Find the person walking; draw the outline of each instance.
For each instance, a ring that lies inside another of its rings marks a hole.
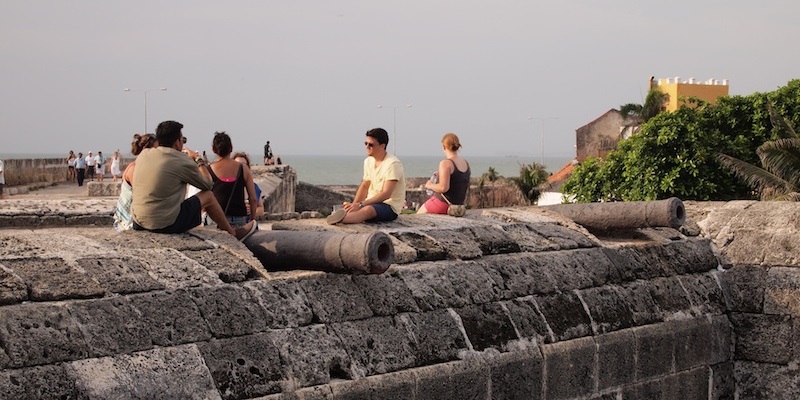
[[[76,171],[76,177],[78,186],[82,186],[85,179],[86,167],[86,158],[83,157],[83,153],[79,152],[77,157],[75,161]]]
[[[86,169],[86,173],[87,177],[91,180],[94,180],[95,175],[96,171],[95,168],[96,164],[96,160],[91,151],[89,151],[87,156],[85,158]]]
[[[96,174],[100,183],[104,180],[106,159],[103,155],[102,151],[98,151],[97,157],[95,155]]]
[[[343,208],[335,211],[327,219],[327,224],[334,224],[343,223],[348,224],[369,221],[391,221],[396,219],[401,212],[405,197],[405,182],[403,166],[400,160],[386,151],[389,139],[388,134],[384,128],[375,128],[366,132],[365,145],[367,156],[363,164],[363,178],[352,203],[345,203]]]
[[[118,150],[113,153],[110,165],[110,169],[114,183],[116,183],[119,176],[121,176],[120,163],[121,165],[121,156],[119,150]],[[139,154],[138,152],[133,155]]]
[[[4,199],[4,188],[5,184],[4,169],[4,162],[1,158],[0,161],[0,199]]]
[[[468,162],[457,154],[461,146],[458,136],[453,133],[448,133],[443,136],[441,143],[445,159],[441,160],[435,175],[438,178],[436,182],[432,179],[427,181],[423,187],[433,192],[429,199],[419,208],[418,213],[448,214],[448,208],[450,204],[457,205],[462,205],[466,204],[467,192],[469,188],[471,171]]]
[[[68,156],[66,160],[67,164],[67,181],[74,182],[76,178],[76,174],[75,165],[76,157],[73,150],[70,150]]]

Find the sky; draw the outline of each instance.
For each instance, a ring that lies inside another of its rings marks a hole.
[[[729,80],[731,96],[771,91],[800,76],[800,54],[792,46],[800,34],[800,2],[793,0],[764,1],[721,0],[654,2],[627,0],[597,1],[479,0],[208,1],[82,1],[2,0],[0,12],[0,154],[85,152],[94,150],[129,152],[132,135],[146,130],[152,133],[161,120],[181,121],[191,149],[209,149],[215,130],[230,133],[235,149],[257,152],[268,139],[277,155],[362,155],[364,132],[374,127],[384,127],[390,134],[389,150],[402,155],[441,155],[441,137],[449,131],[460,135],[464,156],[574,157],[575,130],[614,107],[643,102],[650,76]]]

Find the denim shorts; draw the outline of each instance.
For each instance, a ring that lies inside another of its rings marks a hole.
[[[385,203],[377,203],[368,205],[373,207],[377,214],[377,216],[369,221],[370,222],[393,221],[399,216],[392,210],[391,206]]]

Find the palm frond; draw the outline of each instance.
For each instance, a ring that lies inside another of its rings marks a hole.
[[[800,184],[800,138],[785,138],[766,142],[757,148],[757,153],[765,169],[781,177],[794,185]]]
[[[717,157],[720,163],[731,171],[749,186],[762,193],[768,192],[781,193],[785,193],[791,191],[792,185],[788,182],[780,177],[766,170],[736,158],[720,153]]]
[[[773,126],[772,131],[775,136],[780,139],[785,138],[797,138],[798,136],[794,130],[792,125],[787,118],[777,112],[773,106],[772,102],[768,102],[767,106],[769,113],[771,122]]]

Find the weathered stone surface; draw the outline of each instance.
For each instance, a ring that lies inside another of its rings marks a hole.
[[[727,362],[733,359],[734,349],[734,340],[733,329],[727,315],[714,316],[710,318],[712,340],[711,345],[711,352],[709,362],[711,365]]]
[[[674,339],[671,324],[659,324],[640,327],[632,328],[636,339],[635,351],[636,349],[637,369],[636,377],[637,381],[664,375],[674,372],[674,365],[673,361],[674,349]]]
[[[363,371],[351,368],[351,361],[340,339],[324,325],[311,325],[305,327],[275,331],[271,331],[268,333],[279,350],[285,373],[287,378],[293,381],[295,388],[325,384],[330,382],[331,378],[353,379],[363,377]]]
[[[800,394],[800,374],[797,373],[797,368],[767,363],[757,363],[741,361],[735,362],[736,390],[737,399],[796,399],[799,392]]]
[[[268,334],[256,334],[227,339],[214,340],[198,343],[198,348],[207,366],[222,399],[245,399],[263,395],[273,394],[281,391],[280,384],[285,378],[281,369],[281,362],[279,353],[277,348]]]
[[[714,338],[711,324],[704,318],[674,321],[670,323],[673,327],[675,352],[674,359],[676,371],[683,371],[709,364],[714,348]]]
[[[542,399],[543,387],[543,355],[537,350],[517,351],[500,354],[493,359],[489,361],[491,377],[490,398],[494,400],[503,400],[522,399],[537,400]]]
[[[545,386],[546,399],[565,399],[588,395],[594,391],[594,383],[597,372],[595,368],[594,358],[595,354],[595,344],[593,338],[581,338],[542,346],[545,368]]]
[[[103,295],[103,290],[98,283],[85,274],[72,267],[64,260],[60,258],[42,258],[35,257],[25,259],[5,260],[4,264],[20,277],[25,283],[29,289],[29,296],[32,301],[48,301],[69,299],[99,297]]]
[[[170,289],[186,288],[203,285],[211,285],[220,284],[221,282],[217,274],[205,268],[196,261],[191,259],[174,249],[142,249],[137,251],[138,258],[140,259],[150,275]],[[167,237],[172,235],[159,235]]]
[[[414,369],[417,387],[416,399],[485,399],[488,395],[488,386],[489,376],[488,369],[476,368],[468,363],[462,362],[453,362]]]
[[[65,222],[67,226],[84,226],[88,225],[103,226],[109,226],[113,224],[113,215],[109,214],[110,215],[70,215],[66,216]]]
[[[445,310],[439,310],[430,312],[399,315],[397,318],[406,323],[415,340],[415,353],[417,360],[417,365],[426,365],[450,361],[458,358],[458,353],[467,349],[466,339],[453,314]]]
[[[140,323],[148,328],[152,343],[161,346],[165,346],[209,340],[212,336],[196,304],[192,301],[188,292],[184,290],[162,291],[131,295],[128,298],[137,313],[133,315],[140,317]]]
[[[447,253],[444,247],[435,239],[423,233],[414,231],[403,231],[401,232],[393,232],[392,235],[397,239],[415,249],[417,254],[416,261],[432,261],[443,260],[447,258]]]
[[[220,280],[227,283],[240,282],[256,278],[260,275],[253,269],[253,267],[231,253],[222,249],[211,249],[207,250],[189,250],[182,252],[187,256],[217,274]]]
[[[767,272],[766,286],[764,294],[764,301],[763,312],[767,314],[787,314],[796,317],[800,317],[800,269],[791,267],[773,267]],[[800,249],[799,245],[796,249]]]
[[[783,266],[791,266],[795,267],[800,266],[800,256],[797,250],[800,246],[800,238],[797,234],[797,225],[796,227],[785,229],[779,229],[771,230],[772,234],[772,240],[770,244],[769,249],[765,254],[764,263],[768,265]],[[794,216],[800,220],[796,212]],[[787,216],[783,216],[785,219]]]
[[[620,331],[596,336],[594,339],[597,346],[597,362],[598,390],[603,391],[613,387],[627,385],[635,382],[635,373],[636,369],[635,354],[635,338],[631,329],[627,329]]]
[[[27,287],[21,278],[12,271],[3,265],[1,260],[0,262],[0,306],[5,305],[18,303],[28,299]]]
[[[512,255],[501,255],[486,257],[474,262],[482,266],[493,280],[498,289],[499,297],[503,299],[512,299],[518,297],[522,297],[533,294],[544,294],[556,292],[556,282],[550,274],[546,266],[536,261],[536,257],[541,255],[519,254]]]
[[[440,244],[448,254],[448,258],[466,260],[478,258],[482,256],[481,244],[477,241],[468,229],[438,229],[425,232]]]
[[[222,285],[213,287],[204,287],[189,289],[188,292],[210,329],[212,335],[217,338],[240,336],[263,331],[267,329],[266,320],[262,309],[246,289],[235,285]]]
[[[100,399],[220,399],[210,374],[196,346],[192,344],[182,346],[161,348],[133,354],[76,361],[69,364],[78,378],[79,387],[85,388],[89,398]]]
[[[471,304],[493,301],[499,298],[498,291],[492,279],[480,265],[470,262],[448,261],[450,262],[422,263],[397,269],[396,273],[410,290],[417,304],[421,310],[426,311],[450,307],[460,307]]]
[[[708,398],[711,400],[716,400],[735,399],[735,388],[736,384],[734,370],[734,362],[730,361],[718,364],[715,364],[710,367],[711,373],[710,391]]]
[[[634,326],[633,315],[627,304],[618,291],[616,287],[610,285],[579,291],[580,295],[586,305],[593,322],[593,330],[595,334],[599,334],[616,331]]]
[[[308,299],[314,314],[315,321],[326,323],[360,319],[372,316],[372,312],[358,287],[349,275],[329,274],[323,274],[314,279],[305,279],[298,281]]]
[[[600,249],[577,249],[579,250],[544,253],[537,254],[536,261],[542,268],[547,268],[549,274],[557,278],[558,289],[563,292],[575,289],[580,289],[604,285],[607,281],[611,263]]]
[[[591,335],[592,331],[590,318],[577,295],[572,292],[566,292],[545,296],[534,296],[539,309],[553,333],[555,341],[563,341]]]
[[[76,260],[76,264],[85,271],[87,275],[94,279],[107,292],[123,294],[165,289],[165,285],[152,278],[139,260],[128,258],[82,258]]]
[[[488,255],[510,253],[516,253],[520,252],[520,247],[505,231],[498,227],[494,226],[478,226],[469,229],[480,246],[483,255]]]
[[[411,367],[416,364],[416,358],[413,351],[415,344],[406,326],[396,321],[394,317],[376,317],[365,320],[332,324],[331,329],[341,340],[343,345],[351,360],[351,367],[360,371],[359,376],[367,376],[386,373]]]
[[[407,399],[414,399],[416,394],[416,377],[412,371],[400,371],[377,376],[373,376],[353,381],[343,381],[331,383],[332,394],[334,399],[367,400],[384,400]]]
[[[386,273],[378,275],[369,275],[353,276],[353,281],[357,286],[366,300],[374,315],[385,316],[389,316],[405,312],[420,312],[419,308],[416,303],[411,292],[402,279],[391,273]]]
[[[764,302],[764,292],[766,287],[767,269],[759,266],[739,265],[735,265],[720,274],[722,286],[726,301],[727,308],[731,311],[755,313],[761,312]]]
[[[7,370],[0,372],[0,398],[5,399],[25,400],[54,399],[89,399],[87,393],[81,388],[76,385],[75,378],[63,364]]]
[[[310,324],[314,316],[308,299],[297,281],[275,280],[258,280],[245,283],[244,287],[250,291],[253,297],[263,310],[266,324],[269,328],[276,329],[303,326]]]
[[[513,224],[506,224],[501,226],[501,227],[512,241],[516,242],[521,252],[536,252],[560,250],[560,246],[557,244],[539,235],[532,227],[527,224],[521,223],[515,223]]]
[[[69,312],[77,322],[83,335],[92,357],[110,356],[122,353],[128,353],[151,349],[153,345],[150,334],[152,328],[146,325],[137,311],[126,297],[112,297],[71,303],[67,305]]]
[[[663,245],[633,245],[617,248],[615,252],[617,255],[610,260],[615,263],[616,271],[611,276],[622,276],[624,280],[629,280],[630,278],[647,280],[659,277],[667,277],[675,274],[674,268],[669,260],[661,258]],[[628,272],[619,272],[621,271],[630,271]]]
[[[480,351],[489,348],[494,348],[500,350],[506,349],[507,343],[512,340],[518,339],[514,326],[501,303],[484,303],[486,304],[474,305],[456,309],[455,311],[460,317],[466,333],[474,349]]]
[[[563,250],[569,249],[595,247],[595,243],[590,238],[580,231],[568,228],[559,224],[549,223],[530,225],[530,228],[539,235],[556,244]]]
[[[661,380],[652,380],[633,385],[624,387],[622,391],[622,399],[628,400],[641,399],[662,399],[662,387]]]
[[[706,366],[702,368],[696,368],[669,376],[664,379],[662,383],[662,399],[668,399],[680,400],[689,399],[704,399],[708,398],[709,388],[709,370]]]
[[[688,275],[679,276],[678,278],[685,289],[696,315],[703,315],[708,314],[715,315],[722,314],[726,309],[725,300],[719,283],[716,278],[719,273],[715,271],[702,274]]]
[[[66,307],[59,304],[42,304],[31,303],[0,307],[0,341],[9,359],[9,365],[16,367],[30,366],[82,359],[88,356],[89,350],[76,322],[70,315]]]
[[[521,338],[534,339],[539,342],[545,342],[549,343],[555,341],[544,317],[539,310],[534,298],[530,296],[522,298],[519,298],[509,301],[503,303],[508,311],[509,315]]]
[[[793,337],[792,332],[793,327],[791,317],[784,315],[748,314],[743,313],[731,313],[729,317],[736,335],[735,348],[735,360],[742,360],[782,364],[788,363],[792,356],[792,352],[786,350],[792,348]]]

